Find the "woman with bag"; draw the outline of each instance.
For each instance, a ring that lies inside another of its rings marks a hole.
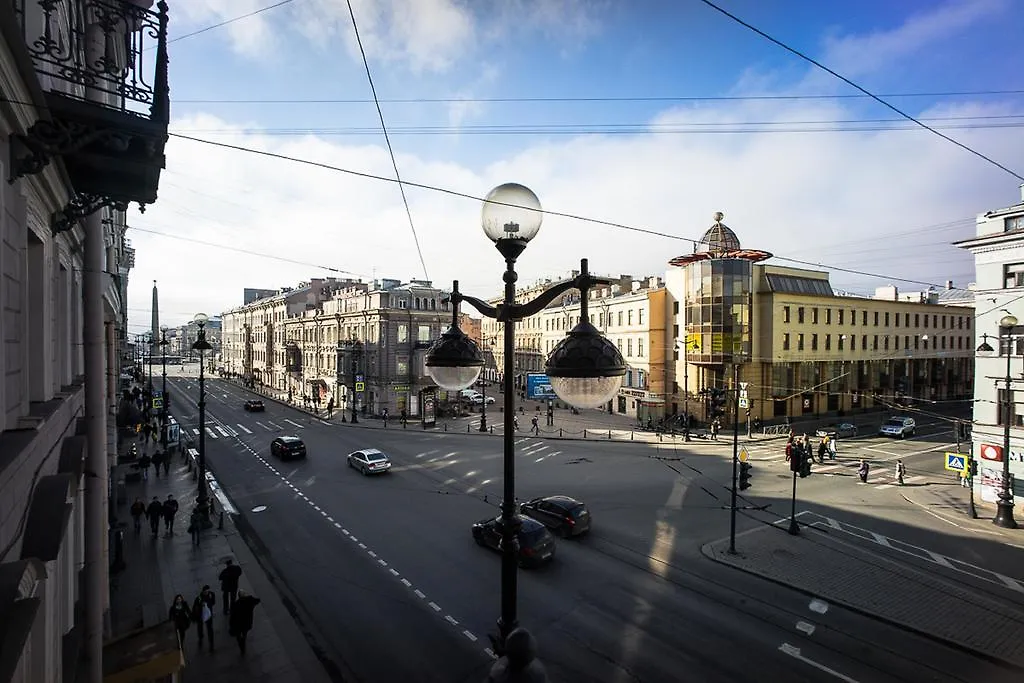
[[[193,603],[192,612],[193,619],[197,624],[197,631],[199,646],[202,648],[204,637],[204,628],[208,639],[210,652],[214,651],[213,608],[216,601],[215,595],[208,585],[204,585]]]
[[[184,644],[185,634],[192,620],[192,613],[182,594],[177,594],[174,599],[169,611],[169,620],[173,622],[178,635],[180,648],[184,649]]]

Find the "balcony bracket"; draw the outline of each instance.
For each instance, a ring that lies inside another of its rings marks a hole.
[[[7,181],[11,183],[24,176],[38,174],[55,158],[71,154],[89,147],[99,147],[112,154],[122,154],[128,151],[137,137],[130,129],[99,126],[72,120],[61,119],[55,120],[42,119],[35,122],[24,135],[12,135],[10,156],[11,174]],[[150,144],[155,152],[155,141]]]
[[[80,193],[73,196],[63,210],[54,213],[51,218],[51,229],[54,235],[71,229],[80,220],[105,207],[112,208],[119,211],[126,211],[129,201],[103,195],[87,194]],[[144,205],[140,209],[144,210]]]

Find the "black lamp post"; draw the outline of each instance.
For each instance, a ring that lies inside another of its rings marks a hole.
[[[480,432],[488,432],[487,419],[487,400],[486,389],[487,385],[486,378],[486,373],[485,371],[479,382],[482,390],[481,419],[479,429]],[[486,358],[485,357],[483,368],[486,372]],[[493,341],[488,341],[488,345],[493,346]]]
[[[1006,356],[1005,379],[1004,377],[1005,389],[1003,399],[1003,442],[1001,487],[998,494],[997,509],[993,522],[996,526],[1012,529],[1018,528],[1014,515],[1014,499],[1009,468],[1011,425],[1014,411],[1013,404],[1011,366],[1013,337],[1012,332],[1018,323],[1018,318],[1008,313],[999,320],[1000,333],[999,344]],[[990,354],[995,350],[988,344],[986,335],[977,351],[982,354]]]
[[[357,402],[356,400],[357,394],[359,359],[362,349],[362,342],[358,340],[354,340],[351,344],[351,366],[353,389],[351,400],[351,418],[350,422],[353,424],[358,424],[357,411]]]
[[[691,347],[691,342],[688,331],[684,330],[684,339],[682,343],[683,356],[684,394],[684,441],[690,441],[690,436],[689,427],[690,421],[688,412],[689,400],[688,368],[689,364],[688,357],[689,351]],[[693,343],[694,348],[697,348],[696,342]]]
[[[161,333],[161,338],[159,342],[162,353],[162,396],[160,422],[161,420],[161,449],[166,458],[168,442],[168,406],[166,360],[166,349],[169,342],[166,337],[168,326],[164,325],[160,327]]]
[[[152,333],[148,333],[148,383],[147,381],[150,398],[150,405],[146,407],[151,409],[152,402],[153,380],[152,373],[153,375],[153,353],[154,347],[158,342],[153,338]]]
[[[210,524],[208,493],[206,483],[205,425],[205,399],[204,352],[213,348],[206,340],[205,325],[209,318],[205,313],[199,313],[194,317],[194,321],[197,326],[197,339],[192,345],[192,349],[199,352],[200,369],[199,374],[199,399],[198,403],[199,415],[199,451],[198,474],[198,491],[196,507],[200,512],[205,524]]]
[[[539,201],[532,191],[521,185],[510,183],[497,187],[488,194],[482,212],[483,229],[506,261],[504,301],[495,307],[480,299],[460,294],[456,280],[449,300],[452,304],[452,325],[429,349],[425,363],[427,371],[440,388],[456,391],[472,386],[484,364],[477,344],[458,328],[459,304],[464,301],[486,316],[504,324],[503,362],[504,368],[503,498],[501,506],[502,552],[501,575],[501,615],[498,621],[499,637],[491,638],[499,655],[504,652],[509,635],[517,629],[517,536],[521,523],[515,505],[514,387],[514,324],[538,313],[566,291],[577,289],[581,292],[581,320],[552,351],[548,358],[546,368],[553,390],[567,403],[580,407],[595,407],[606,403],[620,386],[626,368],[621,353],[590,322],[587,308],[589,288],[612,281],[590,276],[586,258],[581,261],[580,274],[571,280],[555,285],[528,302],[515,303],[516,260],[539,230],[543,215]]]

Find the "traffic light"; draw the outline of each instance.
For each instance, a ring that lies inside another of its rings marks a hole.
[[[970,441],[969,424],[965,422],[956,422],[957,432],[957,439],[960,441]]]
[[[752,466],[746,462],[740,462],[739,479],[739,489],[744,490],[751,487],[750,483]]]
[[[712,418],[725,416],[726,397],[724,389],[712,388],[710,391],[710,414]]]

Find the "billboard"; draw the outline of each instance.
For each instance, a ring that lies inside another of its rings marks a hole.
[[[527,398],[539,400],[542,399],[554,399],[558,397],[553,391],[549,379],[545,373],[528,373],[526,386],[527,390]]]

